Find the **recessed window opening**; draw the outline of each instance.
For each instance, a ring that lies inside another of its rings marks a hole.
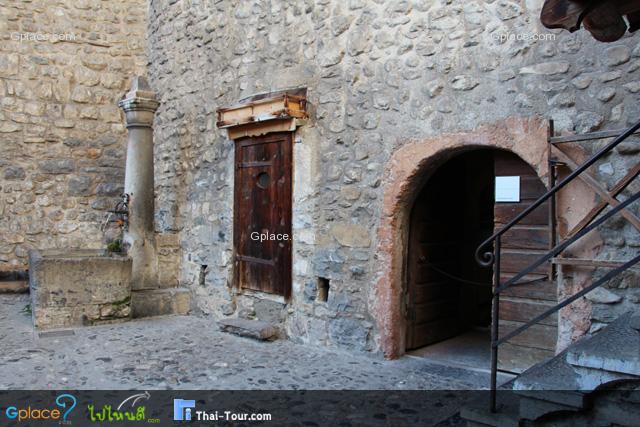
[[[205,283],[206,275],[208,272],[207,267],[209,266],[205,265],[201,265],[200,268],[199,281],[199,285],[201,286],[205,286]]]
[[[316,301],[321,302],[327,302],[330,286],[330,279],[321,277],[318,277],[317,288]]]

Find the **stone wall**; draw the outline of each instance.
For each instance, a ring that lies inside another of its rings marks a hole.
[[[151,2],[149,32],[151,85],[163,100],[156,119],[156,156],[157,231],[177,237],[181,246],[180,281],[190,287],[198,308],[216,317],[233,316],[283,319],[290,338],[315,344],[378,351],[380,335],[372,311],[371,291],[380,277],[376,238],[383,206],[383,186],[394,178],[382,175],[389,160],[400,147],[448,133],[473,130],[480,125],[516,118],[554,119],[559,132],[579,132],[620,128],[640,118],[640,36],[628,36],[613,45],[598,44],[584,30],[573,34],[543,29],[537,20],[542,0],[512,1],[361,1],[195,1],[155,0]],[[299,143],[294,144],[293,287],[291,303],[286,307],[281,300],[236,295],[232,287],[233,145],[215,126],[215,109],[233,105],[245,96],[292,87],[307,87],[311,119],[295,133]],[[633,230],[623,225],[624,233],[605,234],[604,241],[621,257],[633,251]],[[613,155],[599,173],[618,176],[635,158],[632,150]],[[314,301],[318,277],[329,279],[331,286],[327,303]],[[638,301],[630,290],[616,290],[626,306]],[[522,39],[533,34],[555,34],[555,40]],[[622,287],[637,286],[637,279],[628,279]]]
[[[90,0],[55,2],[40,0],[22,2],[9,0],[0,3],[0,142],[0,268],[12,269],[27,264],[27,250],[35,248],[103,247],[103,235],[99,229],[106,210],[114,207],[123,188],[126,133],[117,103],[132,75],[144,73],[146,69],[146,4],[144,0],[132,1],[117,0],[113,1]]]

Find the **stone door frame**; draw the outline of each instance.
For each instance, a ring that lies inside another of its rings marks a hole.
[[[417,192],[435,170],[453,156],[461,152],[481,148],[491,148],[511,151],[533,167],[541,181],[547,183],[548,165],[548,122],[541,118],[512,118],[480,127],[473,131],[443,135],[406,144],[396,151],[386,164],[383,182],[383,205],[377,232],[378,280],[370,292],[372,315],[376,321],[378,332],[378,344],[385,357],[391,359],[399,357],[405,353],[406,326],[402,300],[406,271],[406,256],[410,214]]]

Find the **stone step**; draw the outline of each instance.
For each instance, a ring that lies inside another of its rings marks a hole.
[[[516,392],[519,396],[519,419],[524,420],[535,421],[542,417],[550,414],[562,412],[562,413],[579,412],[587,407],[586,395],[580,396],[576,396],[567,391],[556,391],[551,393],[550,391],[531,391],[529,392]],[[569,404],[562,403],[564,397],[569,402]],[[582,403],[576,404],[577,399],[580,399]]]
[[[578,390],[579,376],[575,371],[566,361],[566,354],[562,353],[549,360],[531,368],[513,382],[514,393],[520,397],[519,410],[519,418],[534,421],[546,415],[559,412],[578,412],[588,407],[589,403],[588,395],[591,390]]]
[[[468,427],[484,427],[488,426],[495,427],[520,427],[519,408],[519,400],[517,395],[507,391],[503,393],[499,392],[497,400],[497,413],[492,413],[489,409],[489,393],[484,394],[482,399],[478,399],[462,408],[460,414],[461,418],[465,419]]]
[[[579,376],[572,366],[566,362],[566,352],[563,352],[548,361],[535,365],[526,371],[513,381],[513,390],[518,394],[527,398],[533,398],[544,400],[549,403],[580,409],[584,408],[587,404],[586,394],[592,390],[580,390],[579,385]]]
[[[0,294],[13,293],[11,294],[21,293],[25,293],[29,292],[29,285],[28,281],[0,281]]]
[[[132,309],[134,318],[149,317],[167,315],[186,315],[190,309],[190,291],[186,288],[165,288],[167,289],[135,290],[132,291]]]
[[[498,400],[501,405],[498,414],[493,414],[488,411],[486,402],[482,405],[470,405],[461,411],[462,418],[468,421],[468,426],[488,426],[531,425],[544,417],[564,414],[569,417],[578,416],[590,412],[602,413],[609,408],[617,414],[626,403],[638,405],[633,402],[627,402],[627,398],[597,407],[593,406],[594,390],[613,383],[620,384],[619,380],[637,380],[640,376],[640,316],[628,313],[621,316],[597,334],[591,337],[583,339],[549,360],[533,366],[511,382],[512,393]]]
[[[265,341],[277,339],[278,331],[276,327],[264,321],[235,318],[229,318],[218,321],[218,324],[221,331],[244,337]]]
[[[574,345],[567,351],[566,358],[567,362],[575,368],[583,377],[581,387],[593,389],[603,383],[627,378],[640,377],[640,315],[636,315],[632,312],[625,313],[594,336],[584,339]]]

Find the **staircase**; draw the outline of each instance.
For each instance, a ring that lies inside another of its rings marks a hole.
[[[640,254],[632,252],[630,260],[606,261],[566,257],[566,249],[613,217],[621,217],[640,233],[640,219],[629,207],[640,199],[640,192],[632,189],[623,201],[617,198],[640,173],[640,162],[631,168],[623,178],[610,189],[599,183],[589,171],[600,159],[612,154],[614,149],[640,130],[640,121],[624,131],[608,131],[589,134],[559,137],[554,135],[551,121],[549,139],[549,190],[480,245],[476,251],[477,262],[486,267],[493,267],[494,281],[492,306],[491,371],[490,396],[479,405],[468,406],[460,413],[470,426],[581,425],[640,425],[640,411],[637,407],[626,415],[619,408],[627,403],[640,404],[640,315],[628,313],[620,317],[594,336],[583,339],[549,360],[537,364],[498,390],[497,383],[498,355],[499,347],[538,324],[640,262]],[[531,284],[525,280],[531,273],[548,266],[551,281],[557,280],[557,268],[563,265],[582,266],[607,269],[607,272],[573,295],[554,305],[549,304],[533,318],[515,329],[500,333],[500,296],[517,287]],[[502,243],[508,232],[516,227],[530,214],[544,204],[548,204],[551,223],[549,249],[519,272],[507,278],[501,276]],[[579,180],[596,193],[600,201],[580,222],[563,236],[559,236],[556,229],[556,199],[558,192],[575,180]],[[566,143],[607,139],[613,139],[580,165],[560,146]],[[611,398],[612,391],[600,391],[604,387],[626,381],[636,381],[638,390],[631,397]],[[593,424],[564,424],[561,418],[578,414],[586,420],[601,420]],[[557,167],[567,168],[570,173],[558,182]]]
[[[633,426],[638,425],[640,398],[640,315],[630,312],[620,317],[594,336],[581,340],[550,360],[534,366],[506,385],[498,393],[499,404],[497,413],[490,412],[485,399],[463,409],[461,415],[469,427],[494,426],[554,426],[572,423],[566,425],[610,425]],[[627,396],[620,390],[630,390],[635,387],[637,391]]]

